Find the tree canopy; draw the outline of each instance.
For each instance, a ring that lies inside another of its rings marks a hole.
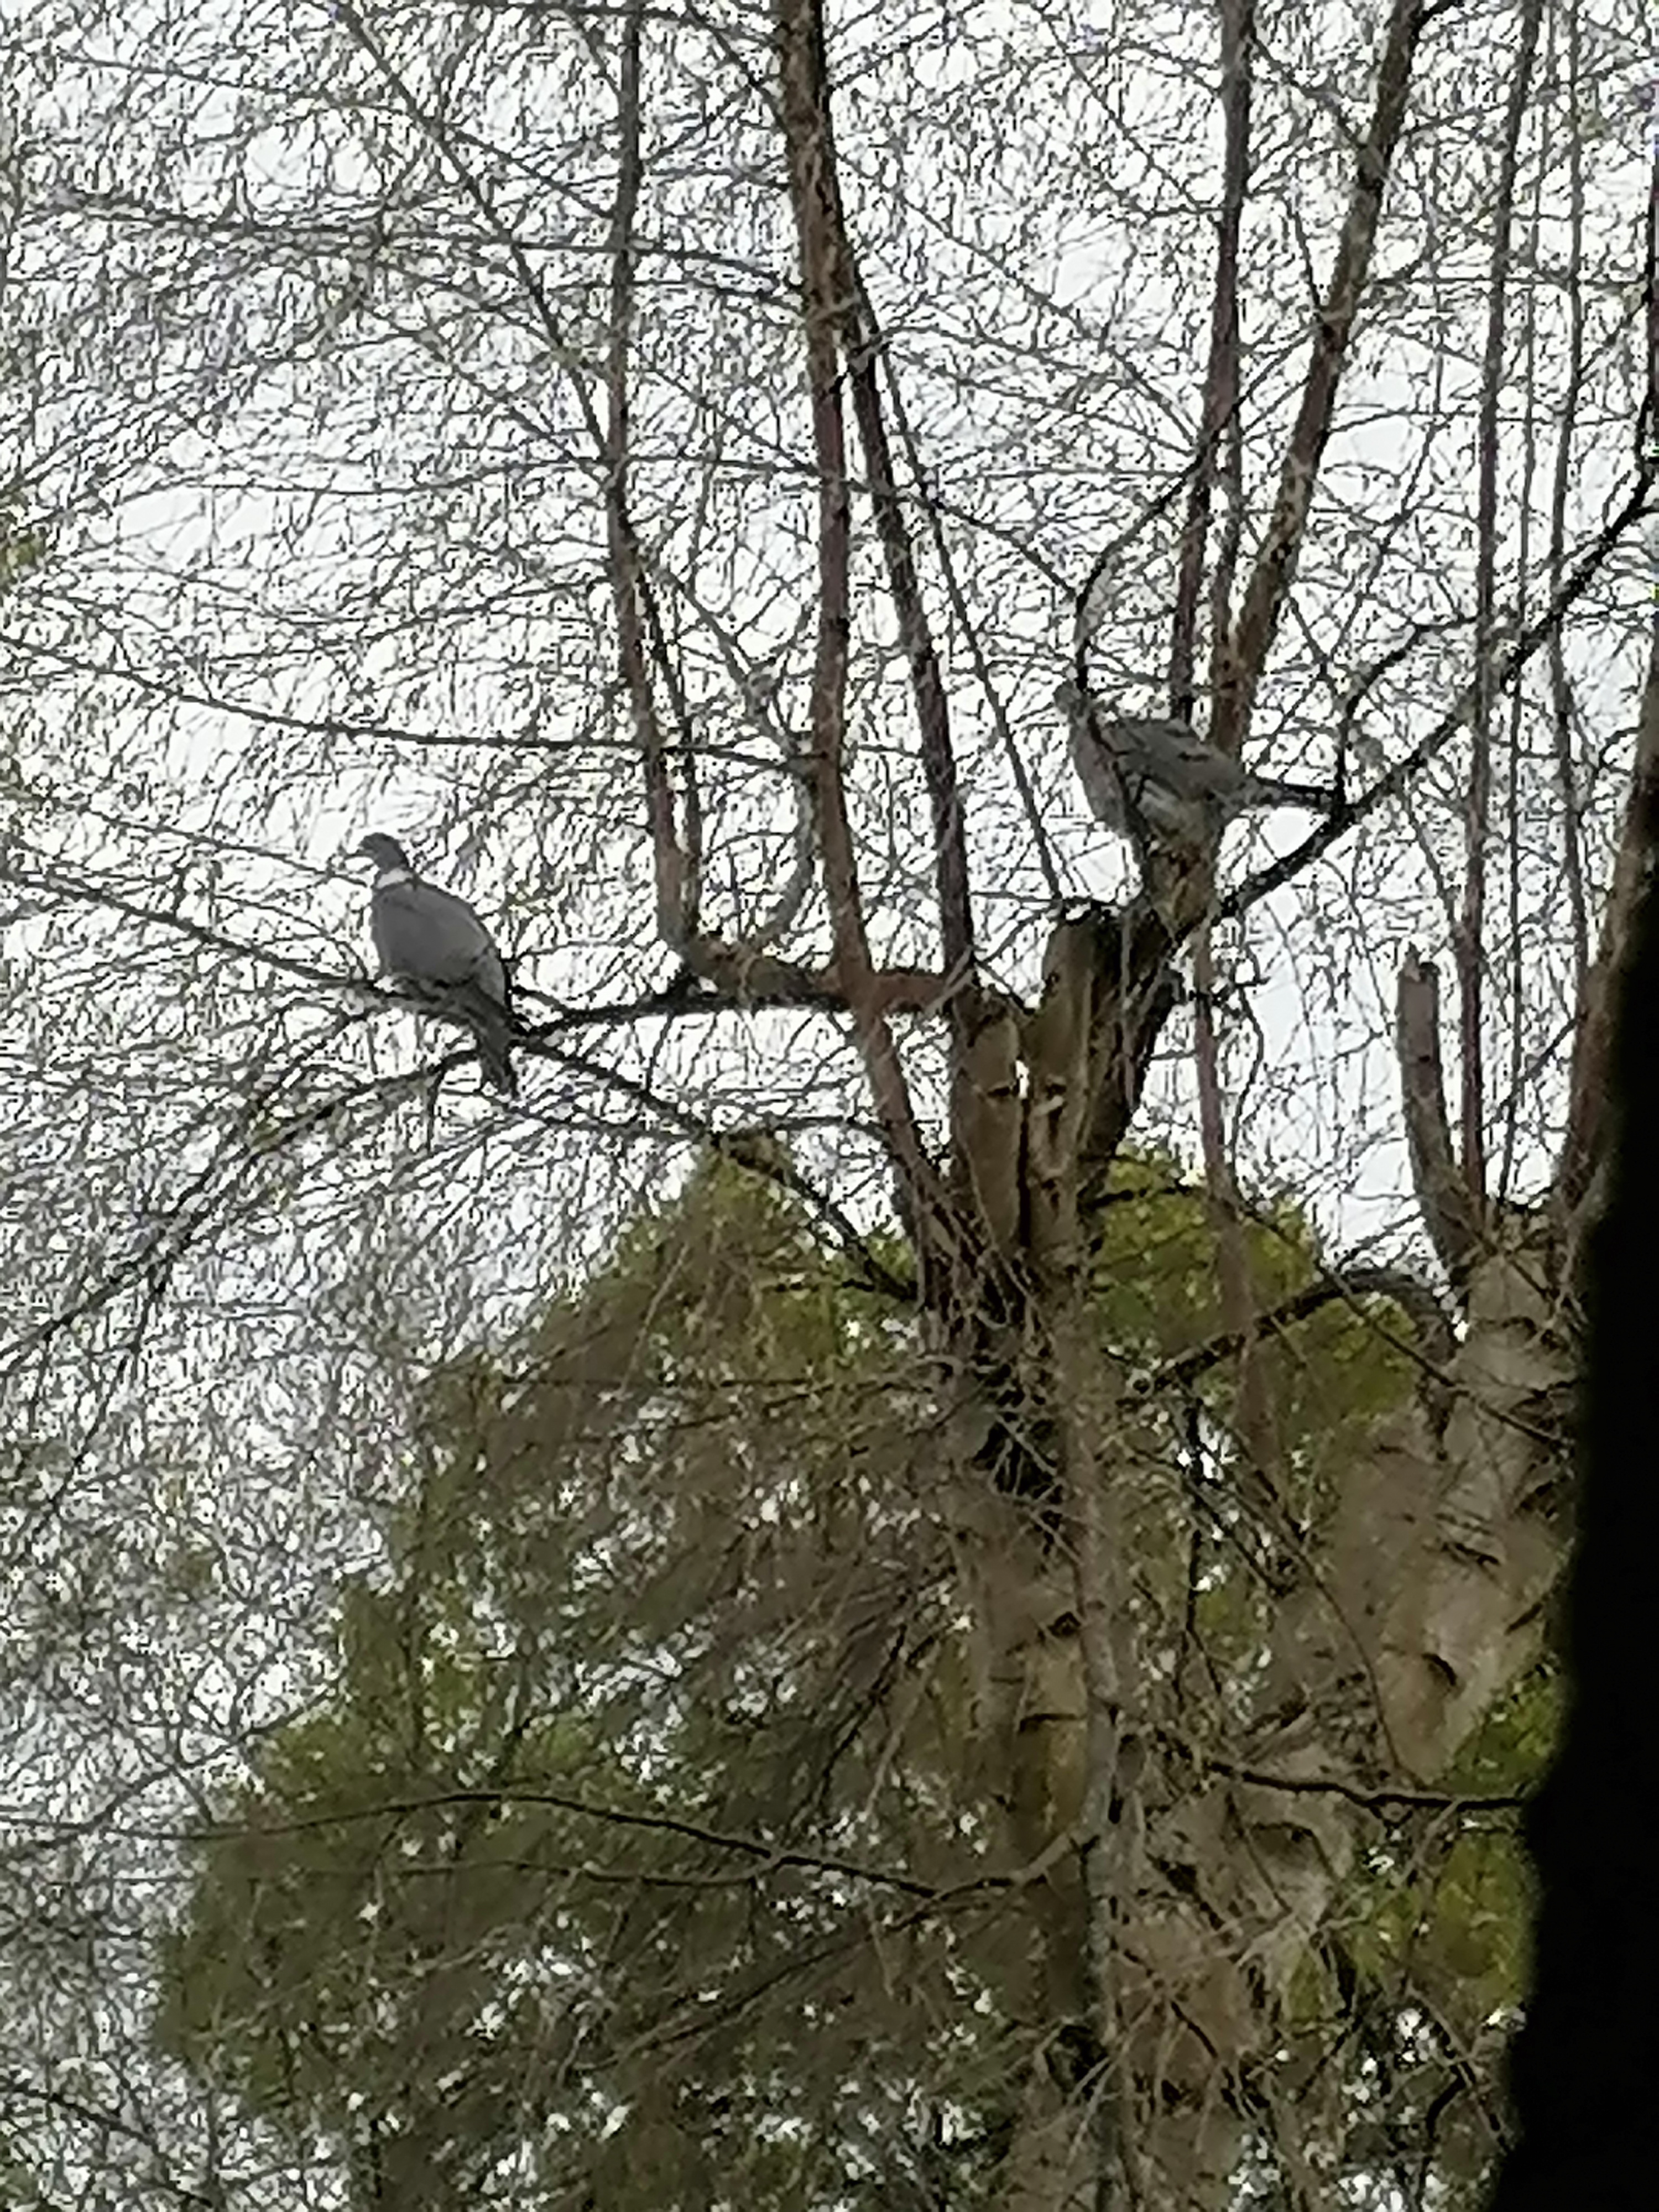
[[[972,1663],[930,1437],[939,1414],[911,1322],[855,1284],[798,1200],[718,1160],[628,1231],[607,1266],[511,1345],[453,1364],[423,1389],[383,1563],[341,1589],[331,1681],[314,1707],[266,1740],[197,1844],[193,1901],[170,1948],[160,2035],[301,2147],[321,2139],[347,2156],[360,2202],[675,2204],[991,2202],[1025,2045],[1053,2027],[1020,2015],[1025,1925],[1010,1895],[1046,1875],[1007,1865],[969,1714]],[[1465,1796],[1378,1820],[1345,1882],[1337,1936],[1285,1960],[1284,2050],[1248,2086],[1261,2113],[1300,2100],[1311,2158],[1328,2174],[1373,2172],[1517,1992],[1523,1914],[1510,1816],[1547,1741],[1548,1686],[1540,1680],[1495,1722],[1466,1765]],[[1131,1518],[1137,1620],[1172,1688],[1158,1721],[1193,1773],[1235,1758],[1264,1650],[1255,1527],[1237,1507],[1220,1362],[1145,1416]],[[1213,1224],[1170,1159],[1126,1161],[1097,1250],[1096,1326],[1148,1377],[1212,1342],[1219,1328]],[[1273,1386],[1303,1517],[1329,1513],[1352,1437],[1411,1394],[1412,1366],[1369,1303],[1332,1300],[1273,1350]],[[1287,1298],[1321,1279],[1316,1247],[1283,1206],[1252,1237],[1262,1280]],[[1457,2156],[1473,2179],[1491,2145],[1477,2127]],[[1170,1848],[1191,1790],[1158,1810]],[[1206,1697],[1173,1693],[1201,1668]]]

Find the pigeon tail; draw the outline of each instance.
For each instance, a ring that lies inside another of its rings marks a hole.
[[[1253,806],[1296,808],[1328,816],[1334,811],[1338,802],[1335,792],[1326,787],[1267,777],[1251,776],[1248,789],[1248,803]]]
[[[517,1098],[519,1089],[517,1076],[511,1061],[507,1033],[503,1028],[471,1024],[478,1049],[481,1073],[491,1087],[510,1098]]]
[[[513,1033],[510,1011],[490,992],[473,981],[453,988],[445,994],[448,1009],[464,1021],[477,1045],[482,1073],[490,1086],[510,1098],[518,1096],[518,1080],[509,1056]]]
[[[384,980],[420,1004],[427,1012],[465,1024],[477,1045],[482,1073],[490,1086],[508,1097],[517,1097],[519,1086],[510,1054],[513,1033],[509,1012],[474,982],[435,985],[405,974],[388,974]]]

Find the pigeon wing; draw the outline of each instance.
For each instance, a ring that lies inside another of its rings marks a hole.
[[[1200,802],[1226,820],[1244,810],[1286,806],[1328,813],[1334,805],[1334,794],[1316,786],[1255,775],[1231,757],[1220,752],[1189,726],[1171,720],[1108,720],[1105,732],[1127,776],[1139,773],[1182,799]]]
[[[1091,811],[1105,826],[1127,835],[1128,826],[1121,781],[1109,755],[1086,730],[1073,726],[1072,745],[1073,763]]]
[[[1122,835],[1134,835],[1131,811],[1146,830],[1160,839],[1187,844],[1200,842],[1207,828],[1206,793],[1182,768],[1188,746],[1207,751],[1193,734],[1179,724],[1119,718],[1107,714],[1072,681],[1060,684],[1054,696],[1068,726],[1073,763],[1092,813],[1107,827]]]
[[[1237,763],[1212,747],[1188,725],[1165,718],[1102,718],[1104,738],[1127,777],[1159,787],[1176,799],[1217,804],[1225,811],[1243,801],[1248,778]]]
[[[467,902],[431,885],[414,881],[376,889],[372,900],[371,927],[377,951],[386,971],[408,977],[412,982],[441,988],[475,984],[485,996],[504,1007],[507,1000],[504,964],[488,930]]]

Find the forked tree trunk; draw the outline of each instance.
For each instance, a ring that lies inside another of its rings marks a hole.
[[[1228,2203],[1242,2131],[1233,2091],[1240,2067],[1272,2048],[1279,2005],[1351,1862],[1361,1814],[1340,1795],[1172,1767],[1154,1742],[1155,1662],[1130,1631],[1128,1576],[1118,1540],[1125,1486],[1136,1481],[1119,1380],[1087,1322],[1087,1244],[1078,1203],[1086,1101],[1102,1071],[1085,1045],[1090,981],[1069,969],[1062,949],[1057,983],[1025,1046],[1023,1088],[1005,1086],[1006,1142],[1017,1124],[1023,1247],[987,1261],[998,1288],[959,1315],[958,1357],[976,1385],[963,1425],[957,1540],[978,1647],[979,1766],[1003,1813],[1008,1866],[1023,1873],[1032,1934],[1029,1982],[1010,1997],[1030,2028],[1030,2069],[1012,2093],[1015,2124],[1002,2196],[1011,2212],[1134,2203],[1146,2212]],[[1310,1533],[1300,1574],[1279,1602],[1258,1725],[1232,1764],[1294,1784],[1334,1778],[1363,1789],[1408,1785],[1436,1777],[1538,1651],[1544,1600],[1561,1565],[1565,1538],[1563,1410],[1577,1355],[1559,1286],[1559,1241],[1529,1218],[1472,1261],[1465,1288],[1463,1334],[1441,1387],[1383,1423],[1354,1460],[1329,1524]],[[982,1094],[971,1120],[981,1146],[996,1119]],[[996,1185],[979,1150],[980,1188]]]
[[[1559,1566],[1560,1404],[1573,1375],[1570,1218],[1592,1182],[1598,1139],[1582,1073],[1559,1191],[1534,1213],[1499,1216],[1450,1158],[1426,971],[1402,977],[1402,1066],[1419,1200],[1462,1310],[1462,1340],[1419,1409],[1382,1427],[1354,1465],[1328,1527],[1296,1529],[1261,1468],[1249,1504],[1270,1529],[1282,1593],[1253,1738],[1225,1761],[1161,1742],[1171,1669],[1136,1626],[1120,1529],[1138,1481],[1129,1405],[1091,1321],[1091,1212],[1136,1107],[1152,1048],[1174,996],[1173,954],[1213,909],[1208,861],[1147,854],[1148,894],[1052,932],[1042,1004],[1028,1014],[981,987],[948,710],[878,375],[884,348],[841,207],[820,0],[774,0],[781,123],[797,236],[818,514],[819,605],[807,781],[835,957],[822,972],[756,963],[697,931],[647,667],[648,623],[621,626],[649,787],[665,936],[710,988],[839,1006],[849,1017],[916,1255],[924,1309],[956,1371],[953,1513],[978,1664],[977,1760],[1032,1938],[1006,2000],[1030,2033],[1024,2074],[1011,2086],[1003,2202],[1015,2212],[1219,2206],[1231,2193],[1249,2062],[1275,2046],[1279,2002],[1350,1859],[1358,1813],[1324,1781],[1435,1774],[1536,1648],[1538,1606]],[[854,495],[844,408],[850,403],[868,501],[909,671],[933,836],[940,963],[937,976],[883,973],[872,957],[843,774]],[[1425,26],[1420,0],[1391,0],[1374,89],[1271,513],[1236,614],[1215,595],[1212,742],[1238,754],[1291,590]],[[1211,469],[1237,392],[1236,301],[1220,296],[1177,614],[1174,690],[1188,694]],[[890,1024],[900,1006],[943,1017],[952,1065],[949,1174],[929,1158]],[[1230,193],[1248,176],[1249,9],[1227,12]],[[1241,896],[1262,895],[1393,791],[1459,726],[1456,714],[1291,861],[1271,867]],[[611,457],[617,588],[645,595],[627,539],[625,441],[618,427]],[[1643,506],[1644,484],[1524,649],[1530,651]],[[1595,1063],[1595,1004],[1588,1006],[1583,1067]],[[622,388],[627,349],[615,340],[611,385]],[[617,268],[626,270],[628,225],[619,216]]]
[[[1127,1578],[1115,1535],[1132,1472],[1121,1382],[1086,1322],[1089,1204],[1126,1128],[1170,989],[1149,909],[1062,926],[1051,939],[1044,1003],[1023,1031],[999,1013],[965,1054],[953,1109],[958,1236],[951,1335],[969,1394],[959,1434],[958,1545],[978,1648],[979,1766],[1003,1813],[1009,1866],[1023,1872],[1032,1934],[1030,1979],[1010,1996],[1031,2028],[1029,2071],[1011,2090],[1012,2131],[1000,2200],[1013,2212],[1133,2203],[1143,2212],[1192,2212],[1231,2202],[1240,2137],[1238,2069],[1274,2048],[1280,2002],[1351,1864],[1365,1814],[1346,1791],[1407,1790],[1437,1778],[1535,1657],[1567,1545],[1571,1415],[1580,1353],[1573,1273],[1598,1162],[1596,1014],[1622,957],[1630,892],[1642,873],[1633,804],[1583,1023],[1570,1139],[1554,1187],[1529,1209],[1474,1206],[1454,1168],[1439,1073],[1434,974],[1413,957],[1401,975],[1400,1061],[1419,1202],[1458,1309],[1454,1345],[1424,1343],[1424,1384],[1410,1407],[1379,1420],[1323,1524],[1297,1534],[1296,1570],[1279,1598],[1255,1729],[1207,1774],[1163,1756],[1147,1726],[1154,1684],[1128,1626]],[[1659,758],[1659,678],[1650,676],[1637,777]]]

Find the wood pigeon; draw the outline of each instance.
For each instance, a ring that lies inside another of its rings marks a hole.
[[[372,934],[386,981],[434,1009],[465,1022],[477,1039],[483,1075],[495,1089],[513,1097],[519,1089],[508,1054],[512,1027],[508,981],[503,960],[489,931],[468,902],[422,880],[415,872],[402,847],[391,836],[375,833],[366,836],[356,850],[377,864],[369,912]]]
[[[1112,717],[1069,678],[1056,689],[1055,702],[1069,724],[1073,758],[1091,810],[1102,823],[1123,835],[1132,835],[1136,816],[1155,838],[1188,846],[1202,844],[1241,812],[1283,805],[1329,814],[1335,795],[1317,787],[1259,776],[1208,744],[1189,725],[1169,719]]]

